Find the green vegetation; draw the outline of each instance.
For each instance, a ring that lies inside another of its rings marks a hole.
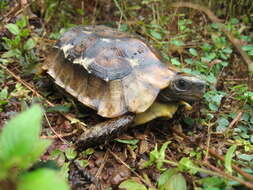
[[[16,59],[20,64],[22,66],[27,68],[28,67],[35,64],[36,61],[38,61],[38,57],[35,54],[34,47],[36,46],[36,42],[35,40],[36,36],[35,34],[32,38],[31,36],[31,32],[27,26],[28,20],[28,18],[24,16],[14,24],[12,23],[6,24],[5,26],[12,35],[12,37],[11,38],[3,37],[4,42],[3,45],[6,50],[8,50],[0,57],[5,58],[6,62],[10,62],[15,61],[11,59]]]
[[[33,170],[28,170],[39,158],[46,150],[46,148],[52,143],[48,140],[41,140],[39,137],[41,129],[42,109],[37,105],[16,116],[7,123],[3,129],[0,138],[0,145],[1,149],[0,154],[0,159],[1,163],[0,168],[0,189],[11,189],[28,190],[36,188],[37,189],[42,189],[67,190],[69,189],[67,185],[64,181],[59,175],[59,173],[53,170],[45,168],[40,168]]]

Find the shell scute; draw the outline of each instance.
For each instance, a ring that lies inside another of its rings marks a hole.
[[[67,91],[88,107],[97,110],[98,114],[104,117],[116,117],[122,115],[127,112],[140,113],[148,109],[155,100],[160,90],[168,86],[174,71],[167,69],[158,53],[149,45],[143,40],[131,35],[103,26],[92,26],[84,27],[80,26],[74,28],[63,34],[59,41],[55,47],[57,53],[54,53],[55,57],[51,62],[48,73],[54,78],[56,83]]]

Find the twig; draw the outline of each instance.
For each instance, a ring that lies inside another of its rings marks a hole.
[[[103,169],[105,165],[106,161],[108,158],[108,150],[107,150],[104,156],[103,161],[98,170],[95,176],[95,178],[99,179],[98,175],[99,176],[100,176]],[[92,188],[92,183],[89,187],[89,190],[93,189]]]
[[[119,157],[109,149],[108,148],[109,153],[117,160],[120,162],[126,167],[134,174],[147,186],[150,187],[150,185],[146,183],[146,182],[142,176],[141,176],[136,172],[129,166],[128,165],[127,163],[126,163]]]
[[[71,136],[77,133],[78,131],[79,130],[75,129],[71,132],[69,133],[65,133],[61,134],[63,133],[56,135],[58,136],[54,135],[50,136],[43,135],[39,138],[46,139],[55,139],[61,137],[62,138],[66,137]]]
[[[222,171],[216,167],[212,165],[208,162],[207,161],[203,163],[205,165],[217,173],[221,174],[220,175],[225,177],[234,181],[237,181],[245,186],[250,189],[253,190],[253,184],[243,180],[242,179],[231,175]]]
[[[1,21],[4,23],[5,23],[9,22],[12,17],[10,16],[13,15],[13,17],[14,17],[18,15],[31,5],[32,2],[25,4],[21,4],[15,7],[11,10],[2,18],[0,20]]]
[[[232,168],[236,171],[241,175],[250,181],[253,181],[253,176],[245,172],[240,168],[237,166],[233,164],[232,163]],[[207,150],[209,151],[209,153],[218,159],[224,162],[225,162],[225,158],[219,154],[218,154],[216,150],[212,149]],[[202,146],[202,148],[206,149],[206,146]]]
[[[210,155],[211,155],[220,160],[224,162],[225,162],[225,160],[223,156],[222,156],[214,150],[209,148],[208,147],[204,145],[200,145],[196,143],[194,144],[196,144],[210,153]],[[233,164],[232,163],[232,168],[245,178],[250,181],[253,181],[253,176],[252,176],[249,174],[245,172],[240,168],[237,166]],[[179,136],[183,138],[189,142],[194,143],[190,138],[181,132],[173,128],[171,130],[177,134]]]
[[[233,45],[237,51],[241,56],[243,60],[246,64],[248,67],[249,71],[253,72],[253,65],[252,61],[248,55],[242,50],[240,41],[233,36],[226,28],[226,27],[222,22],[212,11],[205,7],[201,6],[200,5],[188,2],[177,2],[179,3],[175,3],[171,4],[171,7],[177,7],[175,8],[183,7],[195,9],[199,11],[204,12],[212,22],[217,23],[217,24],[221,31],[225,33],[229,40]]]
[[[114,2],[116,6],[119,10],[121,15],[125,20],[125,21],[129,21],[128,20],[122,9],[117,0],[114,0]]]
[[[108,159],[108,152],[110,151],[107,150],[104,156],[103,161],[96,174],[95,177],[98,177],[101,173],[103,169],[107,159]]]
[[[48,100],[46,99],[30,86],[30,84],[23,80],[18,76],[7,68],[7,67],[0,64],[0,67],[4,70],[19,82],[25,86],[27,88],[34,94],[38,97],[46,101],[46,102],[50,107],[54,107],[55,105]]]
[[[61,137],[54,129],[51,125],[48,119],[46,114],[44,112],[44,116],[50,128],[57,137],[64,143],[68,145],[71,145]]]
[[[239,112],[237,115],[232,121],[227,128],[225,132],[226,132],[233,128],[235,124],[239,121],[243,113],[244,112]]]

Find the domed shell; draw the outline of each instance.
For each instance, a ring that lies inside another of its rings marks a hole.
[[[48,73],[54,78],[56,83],[72,95],[77,98],[80,102],[89,107],[96,110],[98,114],[104,117],[112,118],[122,115],[127,112],[139,113],[144,111],[149,108],[156,98],[160,90],[168,86],[171,78],[174,73],[165,66],[157,52],[141,39],[105,26],[77,26],[64,33],[57,43],[49,59],[49,68]]]

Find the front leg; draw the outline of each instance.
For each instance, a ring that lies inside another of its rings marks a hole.
[[[129,126],[133,123],[135,116],[136,115],[124,115],[119,117],[118,117],[98,124],[92,127],[83,133],[76,144],[76,147],[78,151],[82,151],[89,147],[95,146],[109,141],[117,137],[122,134],[125,130]]]

